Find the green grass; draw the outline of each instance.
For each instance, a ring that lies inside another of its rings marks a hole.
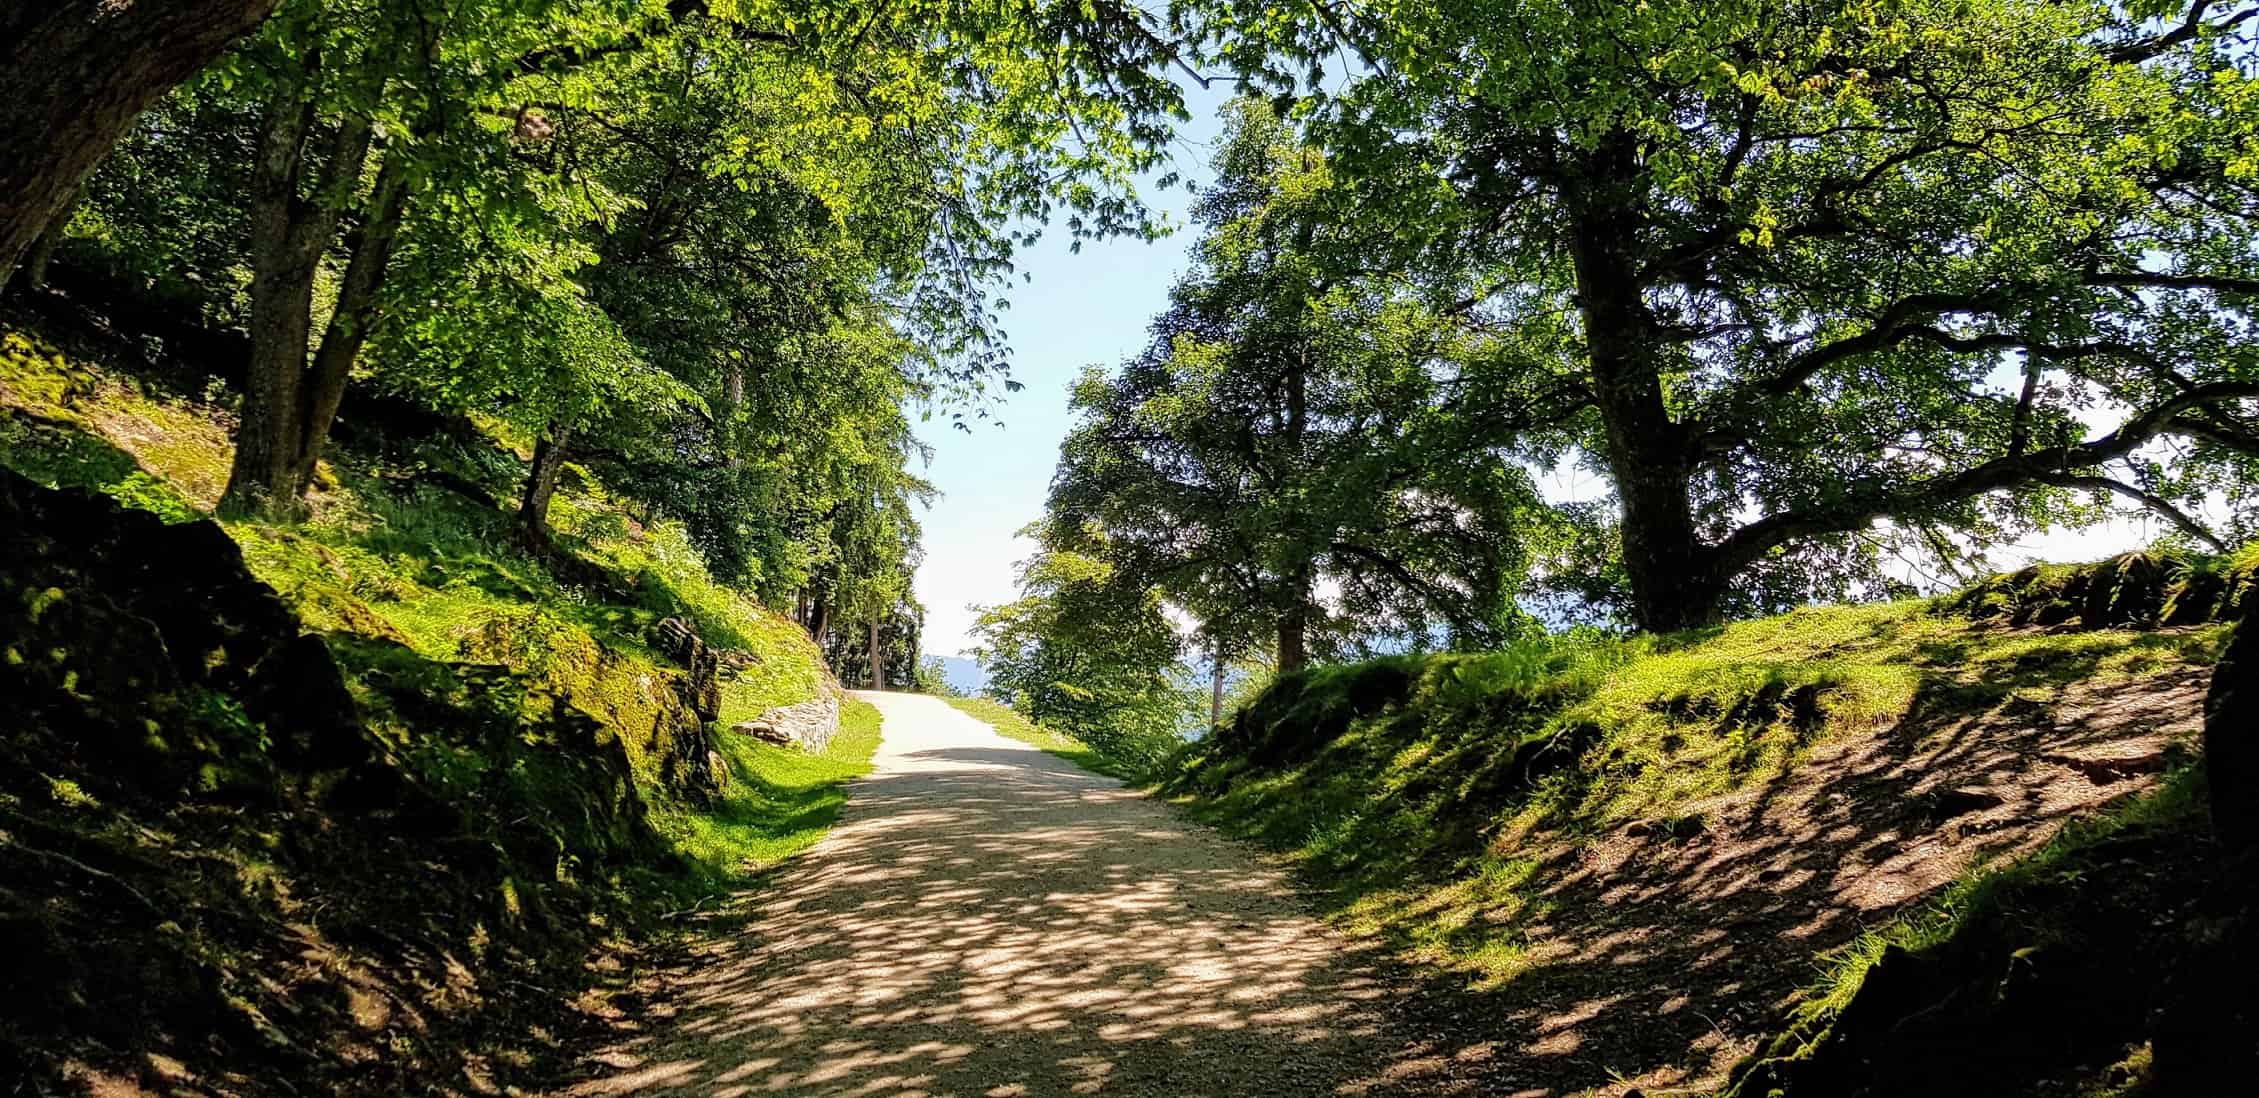
[[[420,439],[386,462],[340,449],[325,462],[309,518],[292,525],[251,520],[223,522],[254,574],[277,590],[311,629],[403,644],[428,661],[501,664],[539,681],[609,728],[622,747],[654,823],[701,872],[713,877],[769,865],[813,841],[836,814],[841,784],[865,768],[876,741],[876,711],[855,703],[830,752],[818,759],[723,734],[721,752],[731,772],[727,794],[713,806],[696,805],[665,786],[659,761],[666,745],[653,731],[683,715],[671,684],[681,673],[647,646],[652,627],[668,614],[689,616],[709,643],[754,657],[725,682],[722,727],[829,689],[820,654],[800,626],[712,577],[679,523],[645,521],[584,468],[570,467],[550,516],[561,559],[547,560],[522,547],[507,512],[412,477],[420,468],[443,468],[507,500],[524,465],[504,439],[473,434]],[[84,358],[33,332],[0,332],[0,462],[48,485],[89,488],[176,522],[209,518],[225,483],[231,454],[223,399],[177,395]]]
[[[880,738],[880,715],[871,704],[850,699],[842,707],[841,726],[825,753],[815,756],[724,732],[717,747],[729,766],[729,783],[716,804],[695,812],[671,805],[655,809],[652,819],[657,830],[712,880],[724,884],[743,875],[772,867],[813,845],[830,829],[847,798],[845,783],[868,772]]]
[[[1919,600],[1818,609],[1669,637],[1556,637],[1499,652],[1391,658],[1284,675],[1213,737],[1185,751],[1157,784],[1206,821],[1290,856],[1338,919],[1355,932],[1378,935],[1409,955],[1491,985],[1522,972],[1527,927],[1554,914],[1528,852],[1534,841],[1580,842],[1634,820],[1657,821],[1673,832],[1695,817],[1695,802],[1775,781],[1802,766],[1816,747],[1840,736],[1891,732],[1919,714],[1930,728],[1942,714],[2004,717],[2047,705],[2070,683],[2139,679],[2216,660],[2226,628],[2049,632],[1986,626]]]
[[[1090,771],[1134,783],[1145,777],[1130,765],[1115,759],[1077,739],[1033,723],[1009,707],[991,698],[944,697],[940,698],[953,707],[991,725],[1000,735],[1032,745],[1051,754],[1068,760]]]

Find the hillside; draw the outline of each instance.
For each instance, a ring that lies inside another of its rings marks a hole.
[[[1971,912],[1989,911],[2008,951],[2105,927],[2126,902],[2093,904],[2097,927],[2004,919],[1977,898],[2062,889],[2093,843],[2118,843],[2092,887],[2142,897],[2161,926],[2195,901],[2204,842],[2200,794],[2188,780],[2207,679],[2228,631],[2210,622],[2252,598],[2255,555],[2234,560],[2123,558],[2092,567],[2032,569],[1945,599],[1822,609],[1672,636],[1557,638],[1490,654],[1395,658],[1284,675],[1219,731],[1163,768],[1156,784],[1199,817],[1286,854],[1340,925],[1378,939],[1474,997],[1459,1018],[1491,1093],[1681,1093],[1724,1084],[1730,1068],[1786,1024],[1804,1033],[1768,1046],[1777,1057],[1824,1033],[1879,956],[1948,939]],[[2089,1018],[2073,1045],[2028,1055],[2005,1036],[1979,1051],[1957,1044],[1956,1088],[1924,1074],[1919,1093],[2004,1093],[2055,1078],[2066,1095],[2139,1049],[2165,967],[2048,993]],[[1788,1094],[1837,1094],[1848,1079],[1876,1078],[1871,1042],[1850,1075],[1810,1077]],[[1751,1096],[1798,1077],[1794,1069],[1770,1068]],[[2164,967],[2171,935],[2136,956]],[[1992,867],[2019,866],[2014,888],[1985,875]],[[1933,1063],[1940,1046],[1912,1045],[1906,1060]],[[2003,1077],[1974,1067],[1989,1054],[2008,1064]]]
[[[226,383],[104,330],[10,314],[0,326],[0,474],[5,474],[7,695],[22,702],[0,801],[0,923],[29,949],[0,1012],[0,1057],[33,1065],[35,1080],[124,1081],[270,1094],[305,1087],[362,1094],[542,1081],[571,1059],[570,1035],[611,1013],[599,991],[627,987],[671,911],[700,905],[820,836],[876,743],[876,713],[853,702],[825,752],[773,746],[725,730],[768,710],[837,693],[804,629],[712,579],[678,525],[650,522],[585,470],[569,468],[555,505],[557,537],[545,552],[523,547],[497,503],[524,474],[524,450],[477,427],[357,394],[301,524],[210,520],[229,457]],[[689,661],[661,621],[685,619],[703,645]]]

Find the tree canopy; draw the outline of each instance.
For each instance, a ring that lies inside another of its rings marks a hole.
[[[2253,271],[2253,85],[2241,6],[2004,0],[1791,5],[1535,1],[1280,9],[1223,2],[1201,6],[1218,49],[1291,100],[1341,180],[1338,216],[1388,228],[1379,263],[1475,289],[1470,318],[1521,343],[1519,433],[1569,444],[1608,473],[1615,489],[1614,535],[1632,619],[1654,629],[1709,621],[1753,575],[1888,520],[1917,548],[1957,556],[1956,539],[2067,519],[2080,498],[2109,492],[2176,515],[2220,485],[2247,502],[2253,438],[2243,402],[2259,393],[2246,331]],[[1347,80],[1327,81],[1322,68],[1343,53],[1356,59]],[[2099,430],[2080,417],[2101,404],[2123,410]]]
[[[1218,181],[1199,198],[1193,270],[1176,285],[1147,350],[1114,373],[1087,373],[1072,397],[1082,419],[1066,440],[1051,497],[1053,543],[1098,552],[1126,574],[1159,586],[1226,649],[1242,650],[1268,633],[1286,670],[1305,661],[1313,633],[1327,652],[1373,642],[1493,644],[1524,624],[1512,600],[1528,561],[1525,536],[1546,523],[1526,469],[1510,459],[1515,440],[1497,434],[1488,374],[1516,348],[1458,322],[1427,285],[1360,265],[1370,224],[1327,217],[1332,174],[1322,153],[1298,143],[1266,103],[1238,102],[1216,163]]]

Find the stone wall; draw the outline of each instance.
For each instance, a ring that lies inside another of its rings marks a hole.
[[[826,687],[808,701],[771,709],[756,718],[733,725],[731,731],[782,746],[796,745],[813,755],[824,752],[838,729],[841,703],[839,693]]]

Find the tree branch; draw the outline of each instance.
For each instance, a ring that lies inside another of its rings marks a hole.
[[[1856,492],[1835,502],[1769,516],[1736,531],[1712,550],[1719,574],[1738,572],[1778,545],[1803,537],[1856,530],[1879,518],[1908,515],[1996,490],[2069,474],[2072,470],[2094,467],[2125,456],[2157,436],[2182,429],[2181,413],[2229,401],[2259,397],[2259,382],[2216,382],[2195,386],[2131,418],[2115,432],[2086,443],[2030,453],[2004,455],[1956,473],[1937,476],[1909,485]]]
[[[2166,500],[2139,488],[2110,478],[2092,475],[2052,474],[2037,478],[2040,482],[2059,487],[2107,490],[2130,498],[2171,521],[2185,533],[2203,542],[2217,552],[2224,553],[2230,547],[2201,524]]]
[[[2120,63],[2137,63],[2152,59],[2195,38],[2208,29],[2223,31],[2229,30],[2259,14],[2259,8],[2248,8],[2209,24],[2205,18],[2214,0],[2193,0],[2185,20],[2164,33],[2123,43],[2106,54],[2109,60]]]

